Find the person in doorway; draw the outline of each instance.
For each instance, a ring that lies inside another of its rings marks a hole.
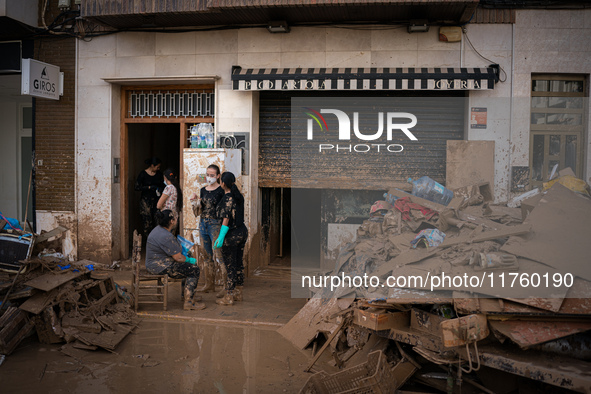
[[[215,276],[216,268],[214,259],[221,265],[224,279],[224,284],[227,279],[226,271],[221,261],[219,250],[213,250],[213,242],[218,238],[221,224],[216,211],[218,205],[224,196],[224,192],[219,182],[220,174],[220,170],[217,165],[212,164],[206,168],[206,179],[207,185],[200,189],[200,196],[193,193],[190,199],[195,216],[200,216],[199,228],[201,243],[204,249],[204,268],[205,283],[203,287],[197,290],[199,292],[206,292],[215,291]],[[224,288],[218,294],[220,299],[226,293]]]
[[[158,157],[153,157],[145,160],[145,163],[148,167],[139,174],[135,183],[135,191],[141,191],[140,204],[140,213],[144,238],[147,237],[156,225],[155,216],[157,209],[157,205],[158,199],[163,189],[163,177],[160,171],[161,161]]]
[[[170,167],[164,171],[164,178],[163,182],[165,187],[159,200],[158,199],[157,207],[159,210],[163,210],[167,209],[173,211],[177,216],[182,210],[182,205],[183,199],[178,177],[174,171]]]
[[[157,225],[148,236],[146,250],[146,268],[150,273],[161,275],[166,274],[170,277],[176,279],[185,279],[184,296],[184,310],[198,310],[205,309],[205,304],[201,303],[201,297],[195,295],[195,291],[199,279],[200,271],[195,258],[187,257],[182,254],[182,247],[178,240],[172,233],[173,228],[177,226],[178,217],[171,210],[165,209],[156,213]]]
[[[216,301],[217,304],[224,305],[233,305],[235,301],[243,301],[244,269],[243,258],[245,245],[248,237],[248,230],[245,225],[244,220],[244,198],[235,183],[236,181],[234,174],[230,172],[224,172],[221,177],[221,185],[225,193],[223,198],[218,205],[218,217],[222,222],[220,233],[214,244],[215,248],[221,248],[222,256],[223,261],[226,267],[228,277],[225,296]]]

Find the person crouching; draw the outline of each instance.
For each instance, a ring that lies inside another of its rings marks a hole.
[[[167,274],[170,278],[179,279],[186,279],[184,290],[184,310],[198,310],[205,309],[205,304],[199,302],[202,297],[194,297],[195,290],[199,279],[200,271],[195,258],[185,257],[182,253],[182,246],[172,232],[176,226],[178,221],[177,216],[170,210],[166,209],[161,211],[156,211],[156,220],[158,225],[152,230],[147,239],[146,254],[146,267],[149,272],[153,274],[162,275]]]

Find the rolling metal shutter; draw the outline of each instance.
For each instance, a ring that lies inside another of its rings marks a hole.
[[[405,144],[405,155],[392,154],[388,155],[368,154],[361,164],[358,156],[350,155],[337,155],[329,165],[319,167],[315,173],[314,187],[333,189],[366,189],[368,184],[375,190],[385,190],[384,185],[390,182],[405,182],[409,177],[416,178],[426,175],[441,183],[445,183],[446,163],[446,140],[463,140],[464,132],[464,100],[448,100],[426,101],[421,97],[463,97],[463,93],[448,92],[444,95],[439,93],[422,92],[420,98],[416,92],[404,98],[406,109],[416,115],[420,122],[413,130],[419,141],[412,144]],[[259,187],[292,187],[291,178],[291,97],[329,97],[365,96],[369,97],[406,96],[400,92],[339,92],[265,92],[260,92],[259,143]],[[354,180],[362,178],[366,181],[362,187],[352,182],[343,182],[343,178]]]

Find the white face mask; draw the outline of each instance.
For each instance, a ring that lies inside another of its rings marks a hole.
[[[166,181],[166,180],[163,182],[165,186],[169,186],[168,185]]]
[[[215,183],[217,179],[216,177],[206,177],[206,180],[209,185],[211,185]]]

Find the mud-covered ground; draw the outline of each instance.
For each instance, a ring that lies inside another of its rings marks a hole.
[[[13,354],[8,356],[0,368],[0,393],[171,393],[297,393],[310,375],[303,372],[308,361],[304,354],[277,333],[274,328],[260,328],[250,325],[212,325],[193,322],[179,322],[159,320],[143,320],[135,331],[120,344],[115,354],[102,350],[90,352],[73,349],[68,351],[76,357],[63,354],[60,350],[62,345],[41,345],[34,335],[23,342]]]

